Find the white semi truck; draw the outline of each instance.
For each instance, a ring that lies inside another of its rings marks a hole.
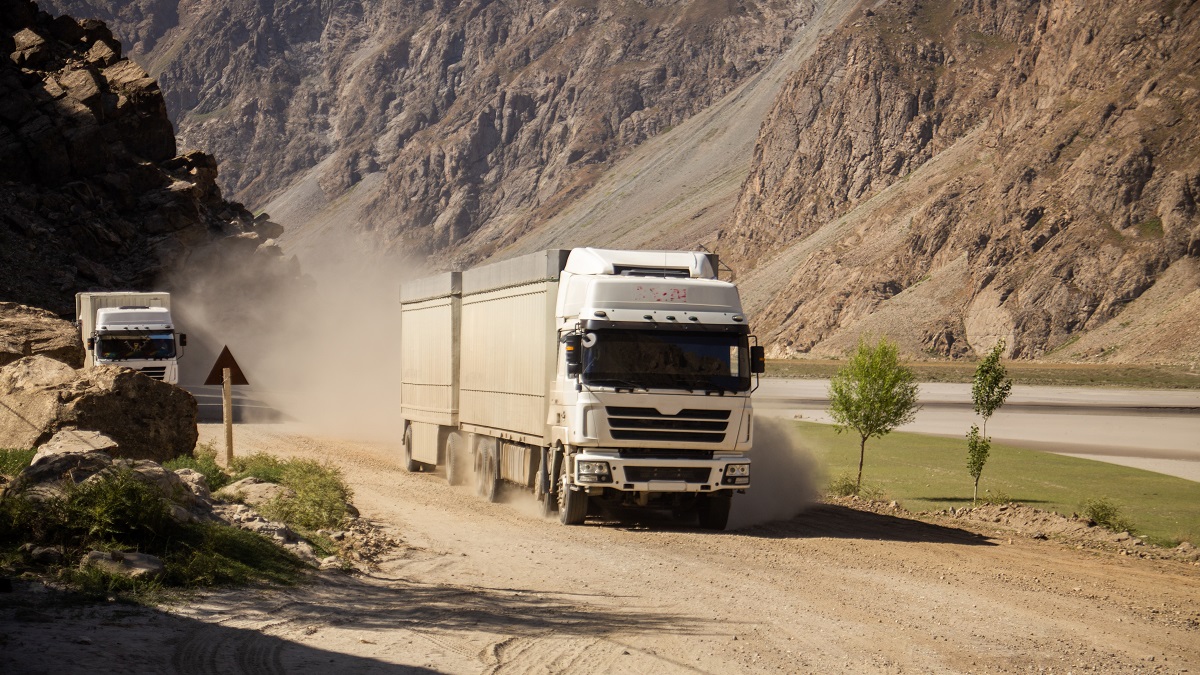
[[[735,285],[717,278],[715,254],[683,251],[625,251],[581,248],[545,251],[463,271],[446,273],[403,284],[400,291],[403,441],[407,470],[424,471],[442,467],[451,485],[473,476],[477,493],[494,502],[502,481],[532,490],[547,516],[556,511],[562,524],[581,524],[589,513],[605,508],[636,507],[668,509],[680,516],[697,517],[702,528],[725,529],[733,493],[750,488],[752,421],[750,395],[756,374],[763,372],[763,351],[754,342]]]
[[[185,334],[178,333],[170,311],[170,294],[165,292],[84,292],[76,294],[76,316],[86,348],[85,368],[100,364],[124,366],[141,372],[151,378],[173,384],[178,384],[178,359],[187,341]]]

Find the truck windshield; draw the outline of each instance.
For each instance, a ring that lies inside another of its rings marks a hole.
[[[99,335],[96,345],[97,358],[106,361],[139,360],[154,360],[174,358],[176,353],[174,333],[118,334]]]
[[[601,386],[653,388],[677,388],[695,390],[746,391],[751,387],[747,336],[729,333],[706,333],[616,329],[590,331],[584,338],[582,377],[585,383]]]

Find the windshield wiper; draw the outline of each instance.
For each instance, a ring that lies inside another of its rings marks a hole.
[[[641,389],[649,392],[648,388],[623,379],[615,378],[600,378],[596,379],[591,379],[586,382],[587,384],[601,386],[612,386],[618,391],[625,389],[631,392]]]

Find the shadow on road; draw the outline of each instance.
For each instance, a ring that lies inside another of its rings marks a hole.
[[[425,667],[385,662],[372,658],[322,649],[268,634],[253,628],[237,628],[217,622],[229,617],[217,617],[211,622],[196,620],[149,607],[89,601],[72,593],[49,589],[37,583],[20,583],[0,609],[0,635],[6,644],[0,655],[0,672],[25,673],[85,672],[84,663],[97,672],[227,675],[283,675],[287,673],[375,673],[422,675],[438,672]]]
[[[923,543],[940,543],[979,546],[992,546],[997,545],[986,537],[966,530],[938,525],[901,517],[864,511],[834,504],[816,504],[793,519],[751,527],[736,532],[741,535],[776,539],[799,538],[831,538]]]
[[[200,620],[154,609],[82,601],[31,583],[5,598],[13,603],[0,608],[0,636],[7,642],[0,659],[2,672],[55,672],[59,664],[102,663],[115,672],[266,674],[297,672],[362,673],[433,673],[428,668],[383,662],[373,658],[326,650],[267,633],[273,628],[318,637],[324,630],[360,630],[379,635],[367,644],[383,644],[400,639],[396,631],[410,631],[473,662],[482,648],[501,637],[561,636],[594,638],[603,635],[665,633],[676,636],[710,634],[713,627],[690,617],[662,612],[631,599],[610,607],[591,603],[614,598],[589,594],[535,592],[530,590],[413,583],[405,579],[321,574],[313,583],[267,591],[229,591],[205,596],[197,603],[212,620]]]
[[[273,618],[301,624],[334,625],[344,628],[386,631],[400,629],[423,631],[481,632],[517,636],[543,635],[548,631],[567,636],[594,636],[615,633],[635,633],[706,634],[711,628],[694,619],[624,602],[611,608],[589,604],[596,593],[548,593],[517,588],[491,588],[460,585],[420,584],[401,578],[359,577],[325,574],[318,583],[278,591],[273,597],[269,611]],[[224,614],[264,608],[262,604],[249,603],[244,607],[235,599],[219,611]]]

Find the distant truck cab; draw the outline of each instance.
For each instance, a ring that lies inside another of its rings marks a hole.
[[[170,311],[170,294],[165,292],[88,292],[76,294],[77,321],[86,347],[85,368],[100,364],[130,367],[154,379],[173,384],[178,384],[178,360],[187,341],[186,334],[177,333],[175,323]]]
[[[532,490],[547,515],[557,512],[563,524],[578,524],[599,508],[656,507],[698,519],[702,528],[725,529],[733,493],[747,490],[751,483],[752,412],[750,398],[755,376],[763,370],[763,352],[754,342],[734,284],[717,279],[715,254],[686,251],[627,251],[581,248],[547,251],[403,284],[401,291],[402,409],[406,463],[409,471],[443,466],[451,484],[473,473],[478,493],[493,501],[502,481]]]

